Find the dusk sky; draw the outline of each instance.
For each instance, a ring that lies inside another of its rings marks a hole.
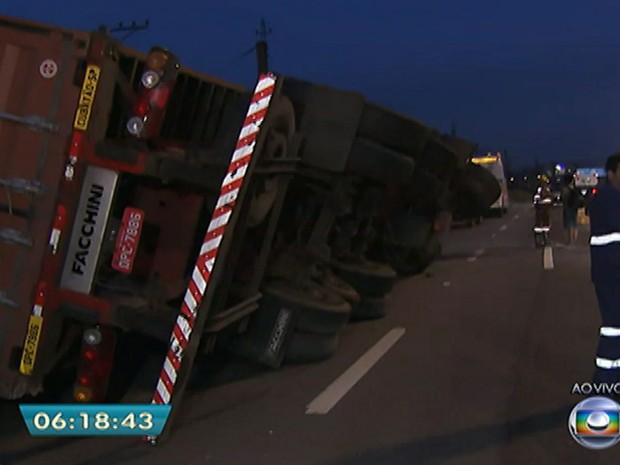
[[[508,150],[512,166],[555,161],[577,161],[582,164],[601,165],[609,154],[620,149],[620,0],[493,1],[489,0],[373,1],[241,1],[201,2],[193,0],[164,1],[101,1],[65,0],[53,3],[41,0],[0,0],[2,14],[82,29],[93,29],[102,24],[150,20],[150,28],[127,39],[126,44],[144,50],[157,43],[176,51],[184,65],[250,87],[256,76],[256,56],[239,57],[253,45],[260,20],[264,17],[273,30],[269,38],[271,68],[279,73],[363,93],[369,100],[410,115],[446,133],[454,120],[458,135],[478,142],[484,149]]]

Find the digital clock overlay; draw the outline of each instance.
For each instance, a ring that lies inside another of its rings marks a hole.
[[[158,436],[163,430],[171,409],[171,405],[143,404],[21,404],[19,407],[29,432],[33,436]]]

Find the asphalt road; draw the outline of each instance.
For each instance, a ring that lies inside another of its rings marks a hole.
[[[387,318],[348,325],[336,356],[323,363],[285,367],[275,372],[238,360],[207,368],[197,376],[182,407],[173,436],[168,442],[152,448],[131,438],[29,439],[14,403],[0,403],[0,465],[89,464],[338,465],[402,464],[551,465],[609,464],[620,459],[620,444],[605,451],[587,450],[573,441],[566,426],[569,412],[582,397],[570,393],[573,384],[591,381],[599,321],[595,298],[589,279],[587,227],[583,227],[579,245],[573,248],[553,246],[553,269],[543,269],[543,251],[534,248],[531,231],[533,211],[530,205],[515,205],[505,217],[488,219],[477,227],[454,229],[445,235],[442,259],[435,262],[425,274],[400,281],[392,294]],[[397,327],[405,332],[365,375],[325,414],[306,415],[306,406],[380,340]],[[553,240],[563,240],[556,226]]]

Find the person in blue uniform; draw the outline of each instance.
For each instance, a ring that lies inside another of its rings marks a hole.
[[[607,159],[605,168],[608,181],[591,200],[588,209],[590,220],[590,235],[591,278],[594,285],[602,319],[596,357],[596,370],[594,378],[594,382],[606,382],[613,383],[620,382],[620,151]]]

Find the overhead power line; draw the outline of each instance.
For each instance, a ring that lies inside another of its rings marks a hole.
[[[138,32],[148,29],[149,25],[149,21],[147,18],[142,24],[138,24],[135,20],[132,20],[130,24],[126,24],[120,21],[116,26],[112,27],[106,26],[107,25],[100,26],[100,30],[102,30],[110,34],[121,33],[126,33],[118,39],[122,42],[124,41],[132,35]]]

